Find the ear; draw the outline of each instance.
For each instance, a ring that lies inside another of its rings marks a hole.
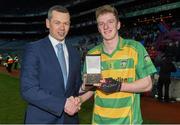
[[[101,34],[101,30],[98,25],[97,23],[97,28],[99,33]]]
[[[121,23],[122,22],[118,21],[117,27],[118,31],[121,27]]]
[[[49,30],[50,24],[50,23],[49,19],[46,19],[46,26]]]
[[[100,34],[101,32],[101,31],[98,26],[97,28],[99,32]]]

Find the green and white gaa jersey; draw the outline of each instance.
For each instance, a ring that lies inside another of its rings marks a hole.
[[[152,74],[152,73],[156,72],[156,70],[147,52],[144,47],[140,43],[133,40],[125,39],[124,39],[120,37],[119,40],[116,50],[111,54],[104,52],[103,47],[103,43],[95,47],[88,52],[88,54],[101,54],[101,63],[102,77],[105,78],[111,77],[117,79],[123,80],[129,83],[130,84],[134,81],[145,77]],[[142,123],[142,120],[140,106],[140,94],[138,93],[118,92],[111,94],[106,94],[96,89],[95,94],[95,98],[93,114],[92,124],[138,124]]]

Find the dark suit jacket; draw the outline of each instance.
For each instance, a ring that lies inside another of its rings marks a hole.
[[[81,85],[80,66],[80,58],[78,53],[75,48],[73,48],[67,41],[66,44],[69,55],[69,73],[67,86],[65,90],[63,76],[61,70],[61,68],[54,50],[52,45],[48,37],[45,38],[35,42],[29,43],[25,49],[25,50],[22,62],[21,73],[21,92],[22,96],[28,103],[27,111],[26,112],[25,123],[62,123],[60,124],[69,123],[78,123],[78,117],[77,113],[73,116],[68,116],[64,111],[64,107],[66,99],[71,96],[77,96],[79,89]]]

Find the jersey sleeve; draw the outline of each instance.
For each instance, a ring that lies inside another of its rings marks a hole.
[[[145,48],[140,44],[139,43],[137,48],[138,54],[138,59],[136,67],[136,79],[140,79],[152,74],[156,72],[156,69]]]

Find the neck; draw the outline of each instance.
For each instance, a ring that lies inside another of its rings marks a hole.
[[[119,36],[115,37],[114,39],[110,40],[104,40],[103,44],[104,42],[104,51],[108,53],[109,54],[111,54],[116,48],[119,40]]]

